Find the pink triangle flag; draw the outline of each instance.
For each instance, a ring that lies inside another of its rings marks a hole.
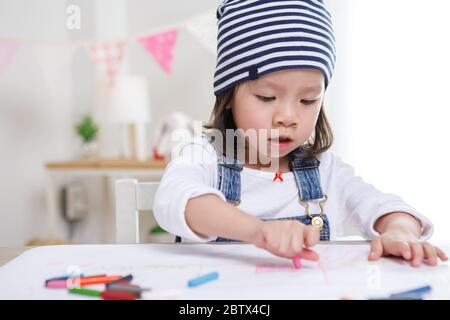
[[[177,39],[178,31],[177,29],[173,29],[156,34],[145,36],[138,39],[139,42],[146,50],[158,63],[167,74],[172,74],[172,64],[174,57],[173,53],[176,43]]]
[[[113,41],[96,44],[92,44],[87,47],[88,52],[97,65],[101,71],[107,78],[110,85],[114,86],[115,79],[124,57],[124,52],[127,45],[125,41]]]
[[[16,42],[12,41],[5,40],[7,41],[0,40],[0,74],[8,66],[17,50],[19,46],[20,45]]]

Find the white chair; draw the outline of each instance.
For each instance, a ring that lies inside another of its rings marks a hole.
[[[139,183],[136,179],[121,179],[116,181],[115,186],[115,195],[116,237],[116,242],[119,244],[132,243],[139,243],[139,211],[144,210],[152,210],[154,197],[160,182],[143,182]]]

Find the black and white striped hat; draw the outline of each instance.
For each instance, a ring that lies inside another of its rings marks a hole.
[[[279,70],[297,68],[317,68],[325,74],[325,87],[327,87],[332,76],[336,60],[335,38],[330,14],[321,0],[224,0],[217,9],[218,27],[218,44],[217,63],[214,81],[214,91],[216,95],[246,80],[253,80],[267,73]]]

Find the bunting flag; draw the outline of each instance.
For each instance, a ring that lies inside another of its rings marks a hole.
[[[57,91],[59,87],[60,83],[63,83],[63,78],[64,74],[67,74],[67,68],[72,61],[76,46],[72,45],[41,45],[33,48],[33,53],[35,57],[41,66],[43,72],[44,78],[46,82],[52,91]]]
[[[110,86],[114,86],[115,79],[124,58],[124,52],[127,45],[126,41],[112,41],[96,44],[91,44],[87,46],[87,50],[94,61],[97,65],[99,69],[106,77],[108,81]]]
[[[212,10],[196,16],[186,22],[186,30],[191,34],[209,51],[215,55],[217,51],[217,24],[216,11]]]
[[[214,53],[216,52],[217,31],[215,10],[211,10],[195,16],[185,21],[180,22],[162,32],[155,31],[144,33],[144,36],[140,35],[131,35],[121,40],[117,40],[96,42],[70,42],[63,44],[57,44],[43,43],[32,41],[32,47],[36,58],[43,67],[44,75],[49,84],[54,88],[60,76],[59,74],[70,61],[75,50],[80,47],[84,47],[97,66],[99,71],[106,77],[112,87],[124,59],[125,51],[129,43],[136,40],[160,66],[167,74],[171,74],[173,69],[174,54],[180,28],[184,28],[209,50]],[[24,41],[4,39],[0,39],[0,74],[9,65],[17,50],[21,46]]]
[[[0,74],[4,71],[11,61],[17,50],[19,46],[18,42],[6,40],[0,40]]]
[[[174,58],[174,49],[176,44],[178,32],[177,28],[167,31],[142,37],[137,40],[156,61],[168,75],[172,73],[172,65]]]

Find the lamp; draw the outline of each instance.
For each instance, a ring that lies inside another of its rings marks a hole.
[[[113,86],[105,79],[101,78],[97,80],[95,98],[95,115],[100,122],[114,124],[121,124],[127,126],[127,137],[129,141],[129,149],[130,147],[129,157],[133,159],[142,161],[146,159],[145,124],[151,120],[150,113],[150,106],[147,81],[145,77],[126,75],[117,76]]]

